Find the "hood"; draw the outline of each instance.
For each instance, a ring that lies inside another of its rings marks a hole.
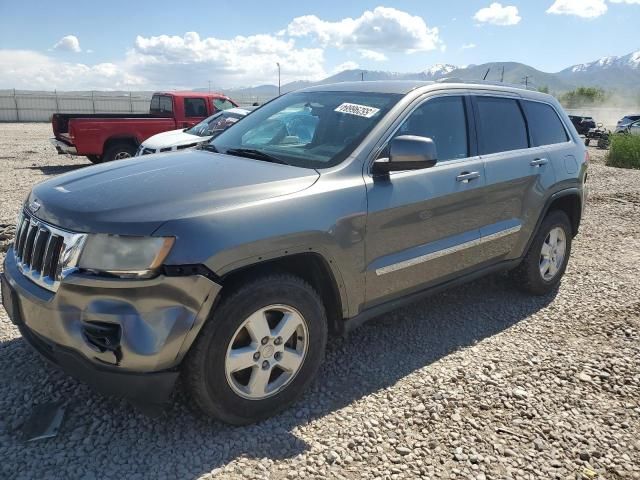
[[[35,186],[29,197],[27,206],[36,201],[40,206],[34,214],[41,220],[71,231],[136,235],[149,235],[166,221],[194,217],[230,209],[303,190],[313,185],[319,176],[316,170],[296,167],[198,150],[143,156],[85,168],[53,178]]]
[[[162,148],[184,145],[203,142],[210,138],[209,136],[202,137],[184,132],[184,129],[179,129],[160,133],[146,139],[141,145],[145,148],[150,148],[156,150]]]

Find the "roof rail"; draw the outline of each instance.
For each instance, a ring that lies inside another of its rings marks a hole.
[[[447,77],[436,80],[437,83],[451,83],[474,84],[490,85],[497,86],[501,86],[520,89],[527,90],[532,90],[521,84],[515,84],[504,82],[489,80],[475,80],[463,79],[456,77]]]

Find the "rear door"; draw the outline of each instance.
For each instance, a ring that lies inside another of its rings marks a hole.
[[[475,255],[486,208],[483,193],[485,174],[482,162],[476,154],[470,102],[466,96],[458,94],[439,94],[416,102],[406,117],[387,139],[377,158],[382,158],[388,154],[388,142],[397,135],[414,135],[433,138],[438,152],[438,163],[433,167],[421,170],[391,173],[388,178],[365,177],[367,186],[368,212],[366,240],[367,269],[366,274],[366,296],[368,305],[379,303],[401,294],[405,294],[443,280],[475,264]]]
[[[526,119],[522,103],[518,97],[492,93],[474,96],[473,101],[478,134],[478,147],[484,164],[487,185],[486,192],[487,211],[486,222],[481,228],[481,235],[485,246],[479,254],[479,261],[492,261],[521,254],[513,251],[522,238],[529,238],[538,218],[539,213],[539,205],[543,202],[546,191],[555,182],[555,175],[547,149],[543,146],[536,147],[531,145]]]

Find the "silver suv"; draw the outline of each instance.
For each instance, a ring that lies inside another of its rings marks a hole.
[[[315,87],[280,96],[244,118],[199,150],[152,155],[92,167],[63,175],[35,186],[20,213],[15,243],[6,256],[2,285],[4,306],[30,345],[61,368],[106,392],[124,395],[140,406],[164,403],[180,374],[191,398],[205,413],[237,425],[254,422],[290,405],[314,379],[322,360],[328,335],[339,335],[370,318],[442,288],[500,270],[510,270],[515,282],[525,291],[541,296],[555,289],[563,276],[584,207],[588,157],[582,141],[558,102],[550,95],[488,84],[396,82],[358,82]]]

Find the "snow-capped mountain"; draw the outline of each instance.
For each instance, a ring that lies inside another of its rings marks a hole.
[[[514,84],[523,84],[525,77],[531,89],[545,87],[556,93],[568,91],[580,86],[590,86],[602,88],[608,91],[617,91],[627,94],[640,94],[640,50],[622,56],[614,56],[606,57],[587,63],[575,65],[556,73],[543,72],[527,65],[515,62],[494,62],[477,65],[456,66],[451,64],[435,64],[419,72],[398,72],[355,69],[342,71],[322,80],[315,82],[301,81],[283,85],[282,92],[287,92],[308,86],[349,81],[374,80],[439,80],[447,77],[473,81],[485,78],[490,81],[501,81]],[[240,89],[230,92],[231,96],[238,94],[273,96],[277,95],[277,87],[273,85],[264,85],[247,89]]]
[[[451,64],[444,64],[438,63],[433,65],[425,70],[423,72],[428,79],[434,79],[441,78],[447,75],[453,71],[462,68]]]
[[[569,70],[573,73],[578,73],[603,70],[608,69],[619,68],[640,69],[640,50],[639,50],[623,56],[610,56],[604,57],[592,62],[572,66],[565,70]]]

